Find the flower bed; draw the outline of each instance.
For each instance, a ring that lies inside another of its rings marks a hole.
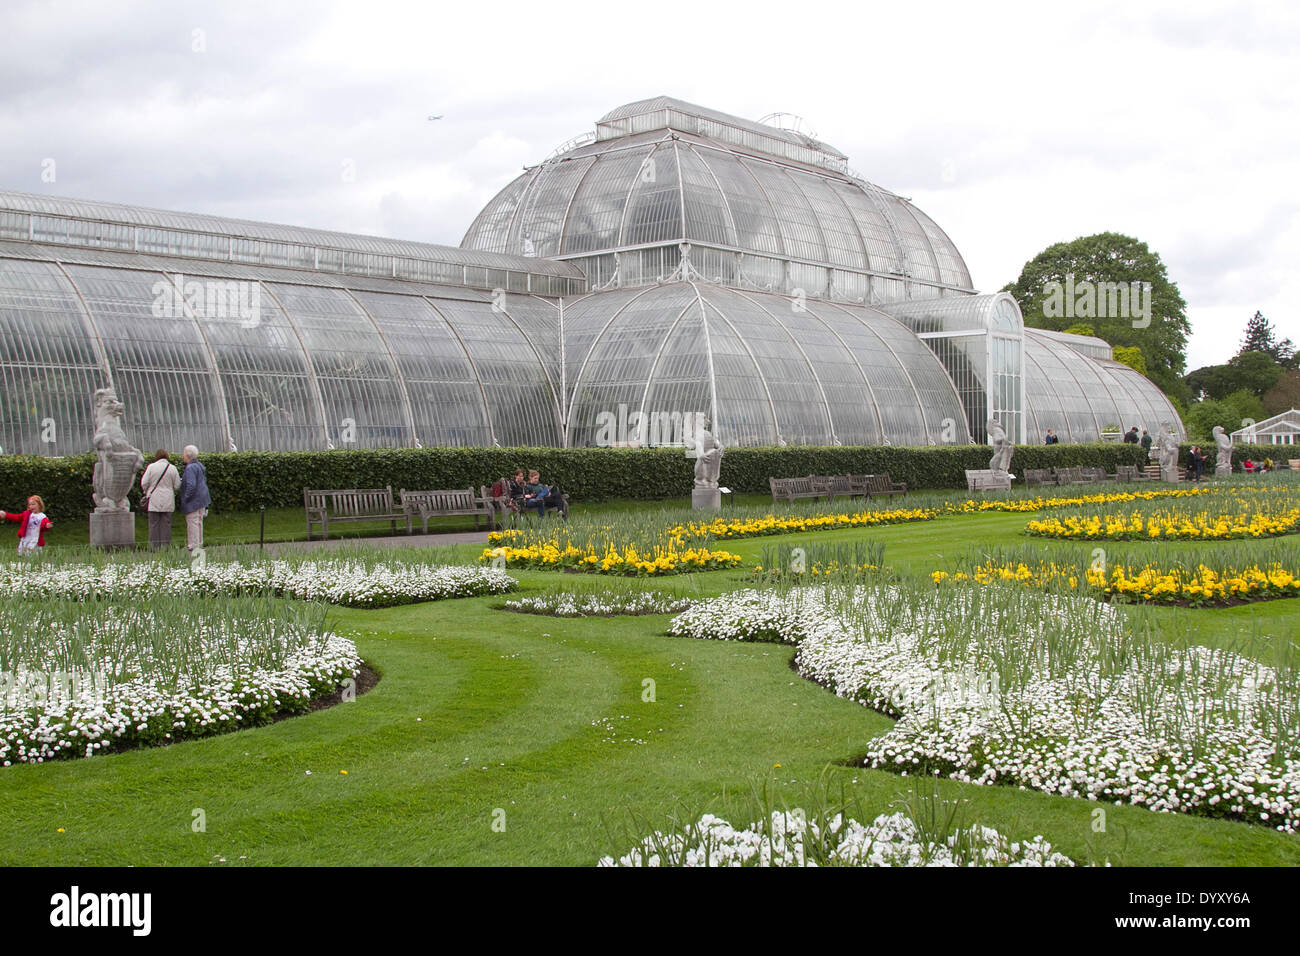
[[[1293,533],[1300,528],[1300,508],[1277,514],[1249,512],[1231,514],[1203,512],[1189,514],[1177,512],[1161,512],[1076,516],[1070,515],[1031,520],[1026,524],[1026,533],[1035,536],[1081,540],[1226,540],[1269,537]]]
[[[518,566],[542,569],[571,569],[579,572],[634,576],[657,576],[688,572],[733,568],[741,562],[740,556],[726,551],[697,548],[656,547],[644,552],[630,544],[617,551],[613,546],[602,553],[590,548],[584,549],[570,544],[563,547],[553,543],[515,547],[507,545],[484,549],[478,560],[487,563],[503,562],[506,566]]]
[[[181,602],[169,608],[113,604],[111,612],[89,616],[81,604],[50,608],[19,600],[3,605],[4,655],[8,668],[0,691],[0,766],[92,755],[107,750],[166,743],[263,723],[280,714],[304,711],[312,700],[332,692],[360,671],[361,661],[353,642],[269,609],[265,604],[224,606],[215,613],[203,599]]]
[[[681,612],[693,604],[693,599],[652,591],[612,595],[561,593],[522,598],[505,602],[503,609],[517,612],[562,617],[608,617],[626,615],[638,615]]]
[[[1210,488],[1177,488],[1145,491],[1103,492],[1088,494],[1025,498],[994,498],[977,500],[971,499],[953,506],[952,510],[964,513],[977,513],[991,511],[1018,513],[1044,510],[1048,508],[1168,499],[1189,498],[1212,493]]]
[[[401,562],[374,564],[343,560],[299,562],[275,561],[250,564],[205,562],[177,568],[154,563],[50,564],[11,562],[0,566],[0,594],[73,598],[90,596],[173,595],[232,595],[265,593],[360,608],[375,608],[442,599],[504,593],[514,589],[517,582],[500,568],[406,564]]]
[[[864,764],[903,773],[938,772],[976,784],[1002,783],[1065,795],[1261,823],[1290,833],[1300,829],[1300,666],[1284,653],[1275,669],[1232,652],[1198,646],[1176,647],[1136,632],[1114,608],[1098,602],[1026,591],[912,590],[881,584],[842,589],[797,589],[784,596],[771,592],[741,592],[696,605],[672,622],[672,633],[715,639],[780,640],[797,645],[798,672],[838,694],[899,718],[892,731],[868,743]]]
[[[1137,567],[1115,563],[1104,569],[1082,568],[1050,562],[1029,563],[987,561],[966,572],[934,571],[930,577],[938,584],[973,581],[980,584],[1010,583],[1040,588],[1086,589],[1095,596],[1119,600],[1161,604],[1177,604],[1195,607],[1231,605],[1259,600],[1300,597],[1300,569],[1292,570],[1277,562],[1247,565],[1240,568],[1227,564],[1218,568],[1200,564],[1194,567],[1163,568],[1151,563]]]
[[[603,857],[597,865],[603,867],[675,866],[696,867],[764,866],[793,867],[825,865],[878,867],[1034,866],[1063,867],[1076,865],[1068,857],[1056,852],[1039,836],[1025,843],[1013,842],[994,829],[980,826],[959,829],[939,841],[927,837],[910,817],[901,812],[880,815],[866,825],[838,814],[821,824],[798,813],[774,811],[769,820],[738,829],[719,817],[707,813],[683,832],[654,833],[621,858]]]
[[[814,531],[869,527],[900,523],[932,520],[942,514],[939,508],[886,509],[806,514],[770,514],[754,517],[727,519],[719,517],[707,522],[684,522],[670,527],[666,532],[670,537],[686,539],[698,538],[733,539]]]

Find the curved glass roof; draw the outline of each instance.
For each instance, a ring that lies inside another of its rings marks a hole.
[[[807,137],[671,100],[676,106],[641,110],[645,103],[625,107],[646,121],[623,134],[609,126],[619,109],[601,121],[599,139],[556,155],[519,176],[485,207],[461,241],[466,249],[572,259],[596,277],[589,260],[596,254],[622,255],[648,247],[685,242],[707,250],[736,256],[735,285],[778,292],[806,288],[810,295],[875,303],[972,289],[969,273],[954,244],[935,222],[903,198],[826,164],[777,155],[784,147],[831,150]],[[746,146],[724,132],[723,127],[752,137]],[[626,268],[612,284],[634,284]],[[716,270],[700,268],[706,279]],[[841,156],[833,150],[816,156]]]
[[[1064,336],[1048,335],[1037,329],[1025,328],[1024,344],[1026,365],[1025,386],[1025,405],[1030,441],[1040,441],[1049,428],[1065,442],[1097,442],[1105,431],[1127,431],[1132,425],[1158,435],[1162,423],[1168,422],[1182,439],[1185,433],[1179,416],[1160,389],[1134,369],[1112,360],[1092,358],[1068,345]]]
[[[788,297],[729,289],[694,281],[596,293],[564,305],[565,355],[569,378],[568,444],[577,446],[602,443],[601,430],[612,420],[635,423],[615,436],[616,441],[636,441],[637,419],[653,431],[657,422],[676,421],[703,414],[726,445],[810,444],[919,445],[969,441],[963,410],[952,382],[934,354],[900,323],[875,309],[823,302],[794,305]]]
[[[83,453],[94,431],[90,405],[93,390],[111,383],[126,406],[126,433],[141,449],[178,448],[191,443],[203,450],[287,450],[356,447],[561,444],[558,309],[549,299],[375,279],[361,279],[245,265],[211,269],[196,261],[179,275],[175,259],[0,242],[0,447],[11,453],[54,455]]]

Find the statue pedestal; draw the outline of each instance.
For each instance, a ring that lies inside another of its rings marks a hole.
[[[1231,473],[1231,465],[1216,464],[1215,473],[1216,477],[1220,478],[1225,477],[1230,477]]]
[[[1176,466],[1172,468],[1161,468],[1161,480],[1168,482],[1179,482],[1180,469]]]
[[[91,546],[110,548],[134,548],[136,543],[135,534],[135,513],[130,511],[92,512],[89,517],[89,538]]]
[[[719,488],[694,488],[692,492],[692,508],[696,510],[707,510],[718,511],[721,507],[721,494]]]

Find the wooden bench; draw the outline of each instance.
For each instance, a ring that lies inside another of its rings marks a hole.
[[[798,499],[832,499],[833,493],[825,483],[815,481],[813,476],[797,478],[769,478],[769,484],[772,494],[774,504],[781,500],[791,503]]]
[[[987,469],[981,470],[968,470],[964,471],[968,484],[968,491],[972,492],[994,490],[1011,490],[1011,480],[1009,474],[1004,472],[996,472]]]
[[[1138,466],[1124,465],[1118,465],[1116,468],[1116,481],[1133,483],[1134,482],[1149,480],[1147,475],[1145,469],[1139,470]]]
[[[906,483],[898,482],[892,482],[888,473],[864,476],[866,480],[867,495],[872,498],[880,496],[906,495],[907,488]]]
[[[496,526],[496,508],[480,493],[476,494],[473,487],[462,489],[412,490],[400,489],[400,504],[407,522],[407,531],[411,532],[412,520],[417,517],[421,520],[423,533],[428,534],[428,521],[431,517],[450,516],[473,516],[476,530],[479,526],[479,518],[484,517],[492,527]]]
[[[868,496],[868,484],[872,476],[864,475],[836,475],[832,476],[810,476],[815,487],[825,490],[831,501],[837,496],[847,497],[851,498]]]
[[[1052,473],[1050,469],[1026,469],[1025,474],[1026,487],[1032,487],[1038,485],[1055,485],[1059,483],[1056,478]]]
[[[1288,459],[1288,464],[1290,469],[1294,471],[1300,471],[1300,459]]]
[[[1092,483],[1098,479],[1084,472],[1084,468],[1078,466],[1055,468],[1053,470],[1059,484]]]
[[[1103,467],[1089,466],[1085,466],[1081,469],[1084,481],[1099,482],[1117,480],[1117,475],[1108,474]]]
[[[306,514],[308,539],[313,538],[313,524],[321,524],[323,538],[328,536],[329,523],[334,522],[343,522],[389,520],[392,533],[396,534],[396,520],[406,518],[406,512],[394,504],[391,485],[384,488],[362,489],[304,489],[304,506]]]

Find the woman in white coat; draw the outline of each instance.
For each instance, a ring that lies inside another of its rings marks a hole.
[[[158,449],[154,460],[141,475],[140,484],[147,506],[150,546],[155,550],[169,546],[171,542],[171,528],[175,505],[175,495],[181,484],[180,474],[174,465],[169,461],[168,454],[164,449]]]

